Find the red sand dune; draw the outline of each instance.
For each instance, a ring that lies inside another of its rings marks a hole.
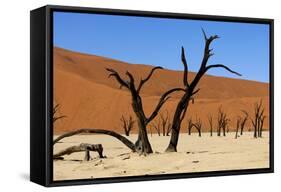
[[[108,79],[108,73],[104,68],[112,68],[117,71],[125,78],[124,74],[128,70],[134,75],[137,84],[140,78],[146,76],[152,67],[148,65],[132,64],[103,57],[79,53],[59,48],[54,48],[54,100],[55,104],[61,104],[58,113],[68,117],[58,120],[55,124],[54,129],[55,133],[58,133],[81,128],[98,128],[114,130],[119,132],[123,132],[120,119],[122,115],[126,116],[133,115],[131,107],[130,93],[124,89],[119,89],[119,84],[112,78]],[[217,112],[220,105],[225,110],[231,119],[230,126],[230,130],[234,129],[237,116],[242,114],[241,110],[247,110],[252,117],[254,107],[254,103],[263,100],[266,115],[265,128],[268,129],[269,121],[269,84],[252,81],[212,76],[206,75],[199,84],[200,91],[195,97],[195,103],[191,104],[182,125],[182,131],[186,132],[187,119],[192,117],[192,119],[201,118],[203,125],[203,131],[208,131],[209,129],[207,118],[210,113],[216,121]],[[158,70],[147,83],[143,88],[141,94],[143,99],[144,109],[147,115],[151,113],[158,101],[160,95],[167,90],[174,87],[182,87],[182,72],[169,70]],[[174,94],[172,98],[166,103],[161,111],[163,113],[169,112],[171,119],[180,95]],[[247,130],[252,128],[250,122],[247,125]],[[194,73],[190,73],[189,80],[194,77]],[[156,117],[155,122],[159,119]],[[134,127],[135,132],[137,127]]]

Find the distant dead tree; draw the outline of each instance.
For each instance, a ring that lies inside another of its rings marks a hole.
[[[160,115],[160,117],[162,129],[162,132],[163,136],[169,136],[169,134],[171,130],[171,126],[169,114],[167,110],[166,111],[165,113],[160,113],[159,117]]]
[[[147,126],[158,114],[158,113],[166,101],[170,98],[169,95],[174,92],[179,91],[184,91],[184,89],[180,88],[173,88],[162,94],[157,105],[149,116],[146,116],[143,109],[142,99],[140,95],[140,92],[142,88],[145,84],[152,76],[154,72],[155,71],[159,69],[164,69],[163,68],[159,66],[151,69],[151,70],[147,77],[143,79],[141,79],[138,85],[136,85],[135,80],[132,74],[128,71],[127,70],[126,75],[129,79],[125,79],[120,76],[118,72],[113,69],[108,68],[106,69],[109,73],[109,77],[114,77],[117,82],[119,83],[121,89],[123,87],[125,88],[129,91],[131,95],[131,99],[132,107],[137,119],[138,128],[139,130],[138,134],[138,138],[135,144],[136,149],[139,154],[143,154],[145,155],[153,152],[151,145],[148,138],[147,131]]]
[[[202,122],[200,118],[197,119],[197,117],[195,123],[193,123],[193,125],[197,130],[200,138],[201,136]]]
[[[122,117],[120,119],[121,122],[126,136],[129,136],[135,122],[133,119],[134,118],[130,115],[128,119],[126,118],[122,115]]]
[[[246,123],[248,119],[248,113],[244,110],[240,110],[242,111],[244,115],[243,117],[239,116],[237,117],[236,124],[236,131],[235,138],[237,139],[239,131],[240,128],[240,134],[242,137],[244,129]]]
[[[167,110],[165,113],[159,113],[159,115],[158,119],[154,120],[156,121],[151,123],[151,127],[153,127],[156,131],[159,137],[160,135],[161,137],[161,132],[162,130],[162,135],[165,136],[169,136],[169,135],[171,128],[171,123],[169,121],[169,115]]]
[[[167,126],[166,135],[166,136],[170,136],[171,129],[172,125],[170,121],[169,121]]]
[[[238,137],[238,134],[239,130],[241,123],[240,125],[241,121],[241,117],[239,115],[236,121],[236,128],[235,139],[239,138]]]
[[[196,120],[197,121],[193,122],[191,117],[190,119],[189,117],[187,126],[188,130],[188,135],[191,135],[192,130],[193,126],[198,132],[200,138],[201,136],[201,134],[202,122],[200,118],[198,119],[196,116]]]
[[[262,133],[263,129],[264,119],[267,117],[264,114],[264,110],[265,110],[262,104],[262,99],[259,103],[255,103],[254,108],[254,117],[251,119],[253,127],[254,127],[254,138],[261,137],[262,137]]]
[[[220,136],[221,136],[221,131],[223,131],[223,136],[226,136],[226,127],[228,126],[228,122],[231,120],[228,118],[227,119],[227,115],[222,109],[222,107],[219,107],[218,112],[217,127],[218,125],[217,130],[217,135]]]
[[[208,120],[210,128],[210,135],[212,138],[213,132],[213,118],[211,114],[208,116]]]
[[[53,117],[52,119],[54,124],[57,120],[67,117],[63,115],[57,116],[57,113],[60,106],[59,104],[56,104],[53,108],[52,118]]]
[[[246,123],[248,119],[248,113],[244,110],[241,111],[244,113],[244,117],[242,119],[241,117],[240,131],[240,135],[243,135],[244,128]]]
[[[182,46],[181,53],[181,59],[184,66],[183,81],[184,89],[184,93],[181,98],[180,98],[178,103],[173,117],[172,126],[172,131],[170,141],[168,146],[166,150],[166,152],[175,152],[177,151],[177,147],[180,130],[182,121],[184,118],[190,101],[192,101],[193,96],[200,90],[196,88],[201,79],[205,74],[205,73],[211,69],[216,68],[222,68],[234,74],[241,76],[242,75],[232,70],[226,66],[222,64],[219,64],[207,65],[209,58],[213,55],[212,50],[210,46],[213,41],[214,40],[220,38],[216,35],[208,37],[207,36],[204,30],[202,29],[205,41],[205,45],[203,58],[201,62],[199,71],[197,73],[193,79],[189,84],[188,77],[188,67],[185,56],[184,48]]]
[[[153,133],[151,125],[149,126],[148,127],[152,138],[153,134]]]
[[[187,126],[188,130],[188,135],[191,135],[191,131],[193,126],[192,119],[191,117],[190,119],[189,117]]]
[[[161,136],[161,123],[160,125],[161,121],[158,120],[157,122],[153,122],[151,123],[151,127],[155,129],[157,134],[159,135],[157,136]]]

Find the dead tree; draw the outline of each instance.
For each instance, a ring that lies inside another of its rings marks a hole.
[[[191,135],[191,131],[193,126],[192,119],[191,117],[189,120],[188,118],[188,135]]]
[[[167,110],[165,114],[163,113],[159,113],[159,118],[158,118],[153,122],[151,123],[151,127],[153,127],[156,131],[159,137],[160,135],[161,137],[161,129],[162,131],[162,135],[165,136],[169,136],[169,134],[171,129],[171,125],[169,115]]]
[[[151,123],[151,127],[155,129],[157,134],[159,135],[157,136],[161,136],[161,129],[160,125],[161,127],[160,123],[162,122],[158,121],[157,122],[153,122]]]
[[[248,113],[246,111],[242,110],[243,114],[244,112],[244,116],[241,120],[240,129],[240,135],[243,135],[244,128],[246,123],[248,119]]]
[[[163,136],[169,136],[169,134],[171,127],[169,115],[167,109],[165,114],[161,113],[160,114],[160,118],[161,122],[162,132]]]
[[[213,132],[213,119],[212,115],[209,115],[208,118],[208,120],[210,128],[210,135],[212,138]]]
[[[251,119],[253,127],[254,127],[254,138],[261,137],[262,137],[262,133],[263,129],[264,119],[267,117],[264,114],[264,107],[262,105],[262,101],[261,99],[260,103],[255,103],[254,116],[255,117]]]
[[[67,117],[63,115],[59,116],[56,115],[60,106],[61,105],[57,104],[53,107],[53,114],[52,112],[53,119],[52,117],[53,125],[57,120]]]
[[[213,55],[212,50],[210,46],[213,41],[214,40],[220,38],[216,35],[208,37],[207,36],[203,29],[202,31],[204,36],[205,42],[204,55],[201,63],[200,68],[193,80],[190,83],[188,80],[188,67],[185,56],[184,49],[182,46],[181,55],[181,59],[184,66],[183,81],[183,83],[185,91],[183,95],[180,99],[177,105],[176,110],[173,117],[172,128],[172,132],[169,144],[166,150],[168,152],[175,152],[177,151],[177,147],[180,130],[182,121],[186,113],[189,103],[192,98],[199,90],[200,89],[196,89],[197,86],[204,74],[211,69],[216,68],[222,68],[230,72],[239,76],[241,76],[242,75],[232,70],[226,66],[222,64],[219,64],[207,65],[209,58]]]
[[[171,122],[169,122],[167,128],[166,136],[170,136],[171,129],[172,125]]]
[[[262,134],[264,121],[266,117],[264,115],[261,119],[260,125],[259,132],[258,136],[261,137],[262,137]]]
[[[95,144],[81,143],[80,145],[74,146],[69,147],[53,155],[53,159],[63,159],[63,157],[61,156],[68,155],[69,155],[76,152],[80,152],[85,151],[85,155],[84,159],[85,161],[89,161],[91,159],[90,155],[90,151],[94,151],[98,152],[100,158],[105,158],[105,156],[103,154],[103,148],[101,144]]]
[[[198,120],[196,117],[196,121],[197,122],[193,123],[193,125],[197,130],[200,138],[201,136],[201,134],[202,122],[200,118]]]
[[[140,80],[139,84],[137,85],[136,86],[135,80],[133,76],[130,72],[126,71],[126,77],[127,75],[128,79],[124,79],[120,76],[118,72],[113,69],[108,69],[110,68],[105,69],[109,72],[109,77],[114,77],[117,82],[119,83],[121,89],[123,87],[125,88],[130,92],[132,101],[132,107],[137,119],[138,129],[138,138],[136,142],[135,143],[136,150],[141,154],[148,154],[153,152],[148,138],[147,131],[147,126],[157,115],[159,111],[164,104],[169,98],[169,95],[174,92],[179,91],[184,91],[184,89],[180,88],[174,88],[164,93],[160,98],[158,103],[153,111],[149,116],[145,115],[143,108],[142,99],[140,95],[140,92],[142,88],[145,84],[152,76],[154,71],[158,69],[162,69],[164,68],[158,66],[153,68],[152,69],[146,78]]]
[[[244,128],[246,123],[248,119],[248,113],[246,111],[242,110],[242,111],[244,115],[243,117],[239,116],[237,117],[236,124],[236,130],[235,139],[239,138],[238,137],[239,130],[240,128],[240,136],[244,135],[243,134]]]
[[[228,125],[228,122],[231,120],[227,118],[227,114],[222,110],[222,107],[220,107],[218,111],[217,127],[217,135],[220,136],[221,136],[221,131],[223,131],[223,136],[226,136],[226,129]]]
[[[121,122],[126,136],[129,136],[135,122],[132,117],[133,116],[129,116],[129,119],[126,119],[122,114],[122,117],[120,119]]]
[[[151,123],[151,127],[153,127],[156,131],[159,137],[160,135],[161,137],[161,129],[162,131],[162,135],[165,136],[169,136],[170,128],[169,116],[167,110],[165,114],[161,113],[159,113],[159,118],[155,120],[155,121]]]
[[[240,125],[241,119],[241,117],[238,117],[236,123],[236,128],[235,139],[239,138],[238,137],[238,134],[239,130],[241,123]]]
[[[153,134],[152,127],[150,126],[148,126],[150,131],[151,136],[152,138]]]

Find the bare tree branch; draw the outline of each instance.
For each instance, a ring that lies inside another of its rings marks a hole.
[[[53,109],[53,114],[57,114],[56,113],[59,107],[59,103],[58,105],[57,103]]]
[[[128,71],[126,71],[126,75],[129,77],[130,81],[129,82],[129,86],[131,90],[135,90],[134,80],[135,82],[133,75]]]
[[[243,76],[241,74],[232,70],[228,67],[222,64],[214,64],[216,65],[211,65],[206,67],[205,70],[206,73],[209,69],[214,68],[223,68],[230,72],[239,76]]]
[[[106,70],[110,72],[110,73],[108,77],[110,78],[111,77],[115,77],[116,80],[120,83],[121,87],[120,88],[123,86],[129,89],[129,86],[127,82],[121,78],[119,74],[114,69],[106,68]]]
[[[54,124],[57,120],[68,117],[66,116],[61,116],[57,117],[53,117],[53,122]]]
[[[206,34],[203,28],[201,28],[202,32],[204,36],[205,41],[209,40],[208,39]]]
[[[205,44],[204,55],[201,65],[203,67],[205,67],[209,58],[213,55],[215,54],[212,53],[212,49],[209,48],[211,43],[212,43],[212,41],[219,38],[219,36],[217,35],[212,36],[208,37],[207,36],[203,28],[202,27],[203,36],[204,34]]]
[[[186,90],[182,88],[174,88],[164,93],[159,100],[158,104],[157,105],[152,113],[147,120],[147,122],[149,122],[153,120],[155,118],[162,106],[170,97],[168,97],[168,95],[174,92],[179,91],[183,91],[185,92]]]
[[[123,128],[126,136],[129,136],[135,122],[133,119],[133,118],[130,114],[129,119],[126,119],[122,114],[122,118],[121,116],[120,120],[122,123]]]
[[[196,94],[200,91],[200,89],[196,89],[198,90],[193,91],[192,96]],[[194,102],[194,101],[193,100],[193,102]]]
[[[56,104],[53,109],[53,120],[52,118],[54,124],[57,120],[67,117],[68,116],[63,115],[59,116],[56,116],[56,114],[58,111],[60,105],[58,104]]]
[[[137,89],[138,94],[139,93],[142,87],[151,77],[154,71],[158,69],[164,69],[160,66],[158,66],[153,68],[152,68],[149,74],[145,79],[141,79],[140,83]]]
[[[184,66],[183,82],[183,83],[185,87],[189,87],[188,78],[188,66],[186,61],[184,47],[182,47],[181,54],[181,59]]]

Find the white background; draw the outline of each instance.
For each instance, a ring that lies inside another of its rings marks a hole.
[[[23,1],[7,0],[1,2],[0,21],[0,99],[0,191],[32,191],[36,192],[41,191],[99,191],[149,191],[153,190],[170,191],[229,191],[256,191],[280,190],[281,175],[280,158],[280,111],[281,107],[280,102],[280,88],[279,84],[281,80],[280,59],[280,36],[277,34],[281,34],[280,23],[281,16],[279,0],[257,0],[253,1],[239,0],[228,1],[224,0],[211,0],[207,1],[199,0],[168,0],[170,1],[142,0],[137,1],[131,0],[79,0],[51,0],[47,1],[43,0],[29,0]],[[257,17],[271,18],[275,19],[275,86],[275,128],[275,174],[265,174],[241,176],[234,176],[190,179],[170,180],[147,182],[141,182],[114,184],[105,184],[82,186],[51,188],[45,188],[33,183],[29,182],[29,68],[29,11],[46,4],[55,4],[79,6],[126,9],[190,13],[234,16]]]

